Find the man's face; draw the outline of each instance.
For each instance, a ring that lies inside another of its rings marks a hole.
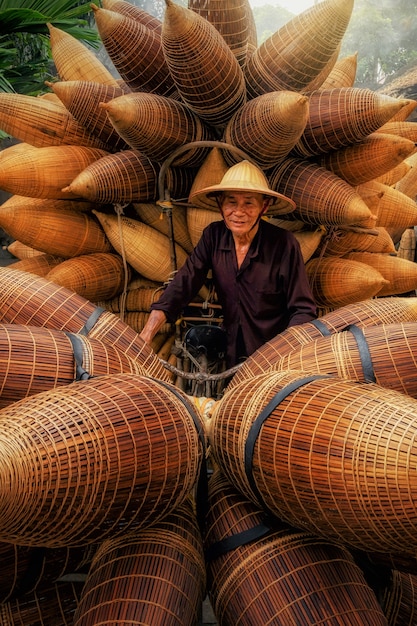
[[[233,192],[224,192],[220,198],[220,205],[223,218],[227,227],[235,234],[242,235],[250,232],[270,203],[270,199],[264,198],[263,194],[251,192]]]

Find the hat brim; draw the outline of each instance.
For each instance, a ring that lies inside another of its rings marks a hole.
[[[294,201],[280,193],[267,188],[251,187],[251,185],[244,185],[246,186],[236,185],[235,187],[231,185],[225,186],[220,184],[207,187],[190,194],[189,201],[191,204],[200,202],[210,200],[218,195],[227,191],[231,192],[246,193],[260,193],[272,199],[272,202],[267,211],[267,215],[280,215],[292,213],[295,209],[296,205]]]

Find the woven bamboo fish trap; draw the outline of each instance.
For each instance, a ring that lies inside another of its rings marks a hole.
[[[122,623],[145,624],[156,626],[192,626],[198,622],[199,611],[204,595],[206,574],[201,537],[191,502],[187,501],[170,515],[150,528],[115,539],[108,539],[100,546],[94,558],[74,619],[74,626],[91,626],[103,623],[117,625]]]
[[[43,255],[44,253],[29,246],[17,240],[11,242],[7,247],[8,252],[17,258],[21,260],[31,258],[35,256]]]
[[[248,47],[252,42],[252,27],[253,15],[251,6],[248,0],[240,0],[236,2],[232,0],[210,0],[210,2],[205,2],[201,0],[189,0],[188,4],[188,8],[199,14],[213,25],[220,33],[235,56],[241,67],[245,65],[248,53]],[[256,40],[254,44],[256,48]]]
[[[307,224],[330,226],[359,224],[371,218],[372,214],[368,207],[356,191],[345,181],[325,168],[315,163],[295,158],[288,158],[271,170],[269,180],[271,188],[292,199],[296,204],[296,208],[291,215]]]
[[[392,389],[417,399],[417,372],[415,355],[416,353],[417,325],[414,321],[409,323],[382,324],[363,329],[353,326],[334,334],[321,337],[294,349],[271,366],[272,371],[299,370],[322,374],[333,374],[339,377],[364,382],[375,382],[383,388]]]
[[[78,145],[102,149],[106,149],[106,144],[97,137],[93,135],[74,118],[72,114],[60,105],[32,96],[14,93],[0,93],[0,126],[2,130],[17,139],[37,147],[60,145]]]
[[[404,161],[415,149],[415,142],[399,136],[382,133],[372,133],[356,144],[351,145],[329,153],[320,158],[320,164],[354,186],[370,181],[382,175]]]
[[[43,253],[12,263],[15,270],[29,272],[38,276],[46,277],[49,272],[50,271],[65,260],[63,257],[59,257]]]
[[[57,626],[72,626],[75,610],[81,597],[82,584],[69,582],[61,583],[51,583],[48,588],[43,589],[41,593],[33,592],[27,594],[20,599],[15,599],[0,605],[0,626],[23,626],[21,625],[45,626],[53,624]]]
[[[375,177],[374,181],[391,186],[393,186],[410,171],[411,167],[405,159],[398,165],[381,176]]]
[[[38,198],[30,198],[14,195],[0,206],[0,225],[11,237],[19,240],[23,243],[45,253],[66,258],[92,253],[112,251],[112,247],[96,219],[88,213],[74,210],[64,201],[56,200],[46,200]],[[59,204],[63,202],[63,209]]]
[[[109,151],[117,151],[128,147],[126,143],[117,132],[109,120],[105,111],[99,105],[120,96],[124,95],[124,91],[121,87],[112,85],[104,85],[100,83],[89,81],[59,81],[61,82],[51,83],[50,86],[63,103],[68,111],[91,133],[105,143]]]
[[[0,406],[2,408],[29,396],[93,376],[101,376],[123,372],[145,376],[147,371],[115,347],[97,339],[91,339],[83,335],[33,326],[27,326],[19,324],[0,324],[0,342],[1,348],[0,367],[1,371]]]
[[[376,227],[370,231],[357,232],[349,229],[342,229],[336,230],[323,240],[323,244],[320,249],[320,253],[326,256],[343,256],[348,253],[356,251],[395,254],[396,250],[393,242],[385,227]]]
[[[100,105],[106,112],[111,123],[118,133],[130,147],[140,151],[153,161],[162,162],[168,158],[175,149],[187,143],[215,139],[214,134],[186,105],[176,100],[155,94],[139,93],[131,93],[119,97]],[[175,165],[200,166],[208,149],[197,148],[188,151],[175,160]]]
[[[27,545],[52,547],[81,546],[120,536],[131,530],[148,527],[171,512],[184,501],[197,482],[203,453],[204,442],[201,422],[186,396],[168,384],[135,374],[121,373],[78,381],[19,401],[1,410],[2,428],[1,442],[2,458],[0,477],[2,500],[0,507],[0,535],[3,540]]]
[[[381,294],[384,287],[388,287],[389,282],[376,267],[372,267],[357,257],[346,255],[342,258],[334,257],[313,258],[306,263],[305,267],[315,301],[319,307],[327,307],[342,306],[368,299]],[[357,255],[369,253],[351,253]]]
[[[86,572],[90,564],[96,547],[75,548],[41,549],[7,543],[0,543],[0,553],[2,565],[0,576],[0,617],[3,604],[8,601],[17,598],[22,599],[25,594],[48,587],[55,581],[68,574],[81,574]]]
[[[241,149],[252,158],[262,168],[267,169],[274,166],[288,155],[302,134],[308,117],[308,98],[294,92],[282,91],[265,94],[249,101],[236,112],[227,125],[224,134],[225,141]],[[236,163],[233,153],[225,153],[225,160],[231,164]]]
[[[311,90],[318,89],[350,88],[354,86],[356,78],[358,59],[358,53],[353,54],[337,60],[327,78],[322,82],[320,86],[312,87],[310,83],[309,87]]]
[[[416,249],[416,234],[414,228],[407,228],[404,232],[401,238],[398,249],[398,257],[411,261],[415,261]]]
[[[283,626],[290,624],[337,624],[349,626],[353,624],[387,624],[384,615],[371,588],[366,584],[363,574],[346,548],[311,534],[292,528],[278,519],[265,519],[265,513],[241,495],[217,472],[209,481],[209,507],[206,538],[206,551],[210,559],[207,566],[209,581],[209,595],[219,624],[230,626],[237,624],[272,624]]]
[[[309,101],[309,118],[303,133],[293,150],[294,154],[301,157],[308,157],[323,154],[350,145],[363,139],[389,121],[395,113],[405,106],[406,101],[393,98],[380,94],[369,89],[351,87],[353,88],[339,88],[318,90],[310,94]]]
[[[267,92],[284,90],[303,91],[327,64],[340,44],[349,22],[353,7],[353,0],[326,0],[293,18],[261,44],[247,61],[245,68],[245,76],[247,84],[248,96],[253,98]]]
[[[51,24],[48,24],[52,57],[59,76],[62,81],[84,80],[101,83],[107,85],[118,86],[117,81],[110,72],[98,58],[96,54],[77,39],[68,33],[59,29]]]
[[[334,311],[323,316],[319,320],[288,328],[255,351],[241,366],[230,382],[227,388],[232,389],[242,381],[264,373],[270,370],[272,365],[292,351],[327,334],[338,332],[353,323],[361,328],[379,324],[388,324],[402,322],[417,322],[417,298],[405,297],[394,297],[389,298],[371,299],[339,307]]]
[[[416,532],[414,465],[417,404],[415,399],[372,383],[364,383],[303,372],[287,371],[261,375],[244,382],[225,395],[214,407],[211,443],[216,460],[224,472],[239,491],[291,525],[366,551],[397,551],[415,553]]]
[[[324,228],[318,228],[314,230],[305,230],[295,231],[294,235],[299,244],[304,262],[305,264],[317,251],[324,235]]]
[[[233,115],[246,101],[246,88],[242,70],[231,49],[216,28],[208,21],[190,9],[175,4],[170,0],[166,0],[166,5],[162,33],[162,45],[169,70],[184,103],[205,122],[214,127],[223,127]]]
[[[382,590],[380,603],[390,626],[399,626],[402,624],[411,626],[416,622],[417,610],[416,602],[417,584],[417,579],[415,575],[396,570],[391,572],[391,578],[390,583]]]
[[[158,300],[161,294],[162,284],[158,287],[144,287],[135,289],[131,289],[122,294],[111,299],[96,302],[97,305],[117,314],[124,310],[131,312],[149,312],[151,305]]]
[[[124,0],[103,0],[102,5],[104,9],[110,10],[138,21],[146,27],[161,33],[162,29],[162,24],[160,20],[139,7]]]
[[[153,201],[156,195],[157,185],[157,165],[151,162],[145,155],[135,150],[127,150],[111,154],[105,154],[90,163],[74,177],[62,193],[71,194],[71,196],[81,197],[88,200],[104,204],[126,204],[133,201],[140,202]]]
[[[389,134],[397,135],[401,137],[407,138],[415,143],[417,140],[417,122],[397,121],[389,121],[374,132],[379,132]]]
[[[165,59],[162,45],[161,36],[155,29],[151,29],[134,19],[111,10],[94,7],[94,14],[96,25],[103,44],[113,64],[126,84],[134,91],[144,91],[178,99],[178,94],[173,80],[171,76]]]
[[[98,307],[79,295],[44,278],[16,270],[11,267],[0,268],[0,319],[2,323],[25,324],[84,334],[92,339],[98,339],[114,346],[144,367],[148,375],[163,380],[170,380],[167,372],[150,348],[133,330],[118,317]]]
[[[303,91],[303,93],[307,94],[312,91],[321,88],[325,80],[326,80],[333,69],[339,57],[341,48],[341,42],[338,47],[334,51],[332,55],[329,59],[326,64],[318,74],[306,86]]]
[[[405,98],[406,102],[405,106],[401,110],[394,114],[390,120],[390,122],[399,121],[407,121],[417,106],[417,101],[413,99],[409,99]]]
[[[197,244],[205,227],[209,225],[212,221],[217,221],[221,219],[220,214],[216,214],[213,210],[193,207],[187,207],[187,224],[193,246]]]
[[[216,147],[210,150],[208,155],[196,174],[191,186],[189,196],[189,202],[195,207],[214,211],[219,212],[218,206],[214,198],[201,197],[197,195],[199,191],[209,186],[220,183],[225,173],[229,169],[224,157],[223,151]],[[193,196],[197,194],[195,198]]]
[[[386,254],[365,252],[350,252],[343,257],[343,259],[357,261],[365,264],[373,270],[378,271],[384,278],[387,282],[383,285],[378,293],[378,296],[389,296],[406,293],[417,289],[417,266],[414,262],[400,257]]]
[[[123,292],[125,283],[129,281],[131,274],[131,268],[124,261],[122,257],[118,254],[108,252],[104,253],[98,252],[79,256],[65,260],[54,268],[47,274],[46,278],[77,293],[86,299],[94,302],[111,298]]]
[[[417,205],[414,199],[410,198],[399,190],[375,181],[370,181],[357,186],[355,189],[369,208],[372,213],[376,216],[376,225],[390,229],[394,228],[403,229],[413,226],[417,223]]]
[[[134,209],[141,221],[159,231],[169,237],[169,223],[160,206],[154,203],[132,203]],[[188,208],[182,206],[176,205],[172,213],[172,222],[175,241],[189,254],[192,250],[193,246],[188,229]]]
[[[125,257],[128,263],[138,272],[147,278],[163,283],[168,279],[172,271],[169,238],[153,228],[136,220],[126,217],[94,212],[101,224],[109,240],[117,252]],[[175,248],[178,269],[183,265],[187,257],[186,252],[176,243]]]
[[[149,312],[141,311],[127,311],[123,316],[123,321],[127,324],[138,333],[142,331],[145,325],[149,318]],[[172,330],[172,325],[169,323],[165,323],[158,331],[159,335],[157,339],[155,344],[151,344],[154,351],[157,352],[160,346],[164,340],[161,336],[171,334]]]
[[[69,191],[65,192],[61,190],[70,184],[73,179],[88,166],[108,153],[103,150],[81,146],[63,145],[59,146],[48,146],[40,148],[32,147],[8,156],[3,156],[0,162],[0,189],[12,194],[47,199],[76,199],[78,195]]]
[[[401,179],[396,183],[395,188],[402,193],[415,200],[417,193],[417,154],[413,154],[405,160],[411,167],[409,172]]]

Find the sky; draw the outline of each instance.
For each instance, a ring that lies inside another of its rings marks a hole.
[[[263,6],[261,5],[269,4],[274,6],[278,5],[290,11],[295,14],[298,14],[307,9],[315,5],[315,0],[250,0],[251,7]]]

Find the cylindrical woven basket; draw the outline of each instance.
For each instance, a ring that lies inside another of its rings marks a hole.
[[[169,237],[170,232],[168,216],[164,214],[162,208],[155,203],[133,203],[133,208],[142,222],[150,226]],[[171,214],[174,239],[186,252],[191,253],[193,246],[188,229],[188,208],[179,205],[175,205]]]
[[[393,228],[404,229],[417,224],[417,206],[415,200],[409,197],[401,191],[386,184],[374,181],[369,181],[354,188],[367,205],[372,213],[376,216],[376,225],[388,228]]]
[[[149,376],[168,381],[169,377],[166,370],[149,347],[133,329],[112,313],[105,311],[77,294],[48,280],[29,273],[16,270],[11,267],[0,268],[0,321],[4,323],[25,324],[84,334],[93,339],[96,338],[114,346],[144,367]]]
[[[386,615],[389,626],[411,625],[415,623],[417,612],[416,596],[417,592],[417,575],[396,570],[392,571],[390,584],[383,590],[380,602],[385,615]]]
[[[364,383],[304,372],[287,371],[261,375],[244,382],[225,394],[213,409],[211,439],[213,453],[222,470],[239,491],[294,526],[362,550],[416,553],[416,483],[414,479],[417,408],[415,399],[372,383]]]
[[[46,277],[49,272],[54,268],[65,260],[63,257],[59,257],[43,253],[13,263],[13,269],[28,272],[40,276]]]
[[[165,59],[160,33],[156,29],[151,29],[131,17],[109,10],[96,7],[94,13],[97,28],[102,42],[113,64],[126,84],[134,91],[144,91],[178,99],[178,93]]]
[[[342,258],[350,261],[363,263],[373,270],[375,270],[383,276],[387,283],[381,287],[378,296],[385,296],[400,295],[417,289],[417,264],[412,261],[397,256],[387,254],[364,252],[350,252]]]
[[[292,199],[296,204],[296,208],[291,216],[308,224],[321,225],[341,225],[358,224],[371,218],[371,211],[359,195],[347,182],[316,163],[295,158],[287,158],[270,171],[269,179],[271,188]]]
[[[0,206],[0,225],[10,236],[39,251],[61,257],[68,258],[86,254],[109,252],[113,250],[100,225],[94,217],[87,212],[78,211],[70,208],[74,203],[57,200],[46,200],[39,198],[30,198],[14,195]],[[91,207],[91,203],[85,204]]]
[[[125,623],[159,626],[193,626],[197,623],[205,589],[205,568],[201,537],[190,499],[163,520],[149,528],[114,539],[109,539],[102,543],[95,556],[74,619],[74,626],[91,626],[104,623],[116,626]]]
[[[170,0],[166,0],[166,5],[162,33],[162,46],[169,70],[184,103],[205,122],[215,127],[223,127],[246,100],[246,87],[242,70],[236,58],[223,37],[211,23],[190,9],[176,4]]]
[[[222,626],[265,624],[284,626],[299,624],[386,625],[384,615],[371,588],[366,584],[363,574],[348,551],[342,546],[295,529],[275,518],[266,519],[263,511],[239,494],[218,472],[209,480],[209,508],[205,544],[208,561],[209,594],[218,622]],[[231,544],[227,550],[227,541]]]
[[[318,320],[318,324],[311,322],[288,328],[254,352],[240,367],[226,388],[231,389],[245,379],[267,372],[273,364],[293,350],[314,340],[326,334],[337,332],[349,325],[354,324],[362,328],[378,324],[389,324],[399,322],[417,322],[417,298],[399,297],[371,299],[339,307],[334,311],[323,316]]]
[[[159,287],[146,287],[128,290],[124,293],[111,299],[103,301],[97,301],[96,304],[103,307],[107,310],[117,314],[124,310],[126,311],[139,312],[137,311],[149,312],[151,304],[158,300],[161,294],[162,283]]]
[[[353,0],[327,0],[294,17],[262,43],[248,59],[245,68],[245,75],[249,97],[253,98],[267,92],[284,90],[301,91],[318,75],[327,64],[340,44],[349,22],[353,8]]]
[[[1,459],[0,479],[2,498],[0,506],[0,540],[35,546],[58,547],[86,545],[123,535],[131,529],[145,528],[171,512],[182,503],[197,483],[204,447],[202,424],[186,396],[168,384],[135,374],[122,373],[93,378],[43,392],[15,403],[1,410],[2,430],[0,439]]]
[[[262,168],[267,169],[275,165],[288,155],[300,137],[307,123],[309,106],[307,97],[295,92],[281,91],[262,95],[246,103],[232,117],[226,127],[224,134],[224,141],[242,150],[251,157]],[[227,163],[232,164],[238,161],[233,153],[225,152],[225,156]]]

